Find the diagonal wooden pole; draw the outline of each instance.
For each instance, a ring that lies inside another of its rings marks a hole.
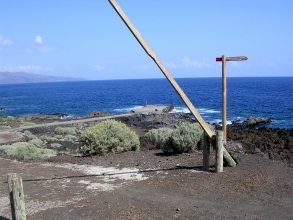
[[[123,21],[137,40],[143,48],[148,55],[152,58],[162,72],[173,87],[192,114],[197,120],[210,139],[214,144],[215,146],[215,133],[203,119],[191,102],[180,87],[161,62],[147,43],[143,38],[135,27],[120,7],[115,0],[108,0]],[[232,167],[236,166],[236,162],[234,160],[230,155],[225,148],[223,148],[224,154],[224,158],[228,165]]]
[[[162,72],[178,94],[192,114],[197,120],[201,126],[211,139],[215,134],[214,131],[212,131],[208,125],[203,119],[191,102],[177,83],[164,66],[151,48],[143,38],[135,27],[131,22],[115,0],[109,0],[110,3],[118,14],[129,29],[140,44],[148,55],[152,58]]]

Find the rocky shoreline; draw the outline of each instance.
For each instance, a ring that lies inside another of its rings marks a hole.
[[[292,166],[293,162],[293,129],[267,128],[269,127],[264,126],[272,121],[267,118],[257,118],[251,116],[244,121],[234,121],[229,125],[227,127],[227,141],[228,143],[226,147],[232,154],[237,154],[239,158],[243,154],[256,154],[274,160],[280,160],[285,162]],[[189,122],[194,122],[190,115],[185,113],[168,113],[173,110],[173,105],[164,105],[160,106],[156,105],[150,105],[125,114],[117,115],[112,115],[106,112],[95,111],[83,117],[65,119],[61,119],[66,115],[61,113],[32,115],[20,116],[26,120],[26,121],[37,124],[52,123],[47,125],[54,128],[62,123],[66,124],[70,123],[80,126],[89,126],[92,120],[115,117],[115,120],[118,120],[126,124],[140,136],[141,146],[142,150],[150,150],[155,148],[143,138],[144,134],[151,129],[165,127],[174,128],[177,124],[188,121]],[[22,130],[26,129],[32,131],[34,134],[47,132],[51,129],[44,129],[44,127],[33,126],[28,128],[23,127]],[[222,130],[222,128],[220,124],[213,124],[214,129]],[[70,125],[61,125],[65,127]],[[19,126],[16,122],[16,127]]]

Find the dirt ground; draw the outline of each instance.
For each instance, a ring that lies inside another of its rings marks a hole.
[[[78,157],[67,155],[61,155],[44,160],[13,160],[0,157],[0,220],[11,219],[8,193],[7,178],[7,173],[16,173],[23,178],[24,191],[26,205],[27,219],[293,219],[293,173],[290,155],[292,155],[292,149],[290,136],[276,133],[269,129],[262,133],[252,129],[244,131],[229,131],[228,137],[231,141],[233,137],[245,147],[240,155],[241,160],[235,168],[225,167],[223,173],[215,173],[213,165],[215,152],[211,151],[211,170],[207,172],[202,171],[202,151],[177,155],[163,155],[160,150],[153,149],[151,145],[143,142],[143,150],[139,152],[129,152],[118,154],[108,154],[104,156]],[[136,121],[130,125],[141,135],[147,130],[147,124],[140,126],[135,126]],[[281,157],[280,149],[286,150],[287,157]],[[161,126],[167,126],[163,122]]]
[[[23,178],[27,215],[28,219],[214,219],[292,219],[293,213],[292,205],[293,197],[293,188],[292,183],[293,171],[291,167],[282,162],[274,161],[258,155],[243,155],[241,163],[234,168],[226,167],[223,173],[214,173],[212,167],[211,172],[202,172],[202,152],[172,156],[162,156],[158,150],[151,151],[131,152],[120,154],[82,158],[67,156],[54,157],[45,161],[32,161],[26,162],[0,159],[0,179],[1,183],[0,190],[0,220],[10,219],[10,213],[6,175],[14,172]]]

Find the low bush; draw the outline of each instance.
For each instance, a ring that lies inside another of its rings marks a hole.
[[[77,132],[75,127],[57,127],[55,130],[55,134],[60,135],[75,135]]]
[[[41,139],[35,138],[37,139],[33,139],[28,142],[29,143],[30,143],[36,146],[41,148],[44,144],[44,143]]]
[[[74,143],[74,142],[78,140],[79,139],[75,136],[71,135],[66,135],[64,138],[65,141],[69,141]]]
[[[30,131],[26,130],[25,129],[24,133],[28,138],[30,140],[37,139],[37,136],[32,134]]]
[[[63,135],[56,135],[50,140],[59,140],[63,139]]]
[[[199,144],[203,135],[203,131],[198,123],[190,123],[186,122],[179,125],[174,129],[163,128],[150,130],[145,136],[148,140],[150,140],[157,148],[161,148],[164,153],[172,153],[170,152],[178,153],[182,153],[191,152],[199,148]]]
[[[58,143],[53,143],[49,145],[51,146],[51,147],[55,149],[61,147],[62,145]]]
[[[9,116],[5,119],[8,121],[14,121],[15,119],[15,117],[11,116]]]
[[[25,118],[21,117],[20,117],[16,120],[22,123],[26,122],[25,121]]]
[[[11,127],[6,125],[0,125],[0,130],[11,129]]]
[[[20,155],[24,156],[24,159],[30,159],[41,158],[43,159],[51,157],[56,156],[56,152],[54,150],[50,149],[43,149],[39,148],[32,144],[28,143],[26,144],[28,145],[21,146],[14,149],[8,152],[9,155],[14,155],[12,156]]]
[[[30,126],[35,125],[35,123],[29,122],[22,122],[24,123],[20,126]]]
[[[52,137],[46,136],[47,135],[43,135],[39,137],[41,138],[40,139],[43,141],[47,141],[45,142],[51,141]]]
[[[182,123],[180,126],[176,127],[172,133],[170,140],[172,144],[168,145],[173,149],[164,149],[168,151],[173,151],[177,153],[183,153],[192,152],[197,149],[203,134],[203,130],[202,129],[198,123]]]
[[[114,153],[118,153],[133,150],[139,150],[139,146],[140,144],[138,135],[125,124],[114,120],[109,120],[98,123],[98,124],[87,129],[81,133],[80,140],[80,146],[77,151],[83,155],[100,154],[104,154],[110,152]]]
[[[174,129],[168,128],[160,128],[158,129],[153,129],[146,133],[145,136],[157,149],[162,149],[164,145],[169,139],[173,130]]]
[[[3,152],[7,153],[14,149],[22,146],[25,146],[29,143],[25,142],[19,142],[9,145],[2,145],[0,146],[0,150],[5,151]]]

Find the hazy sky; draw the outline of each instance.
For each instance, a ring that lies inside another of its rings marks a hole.
[[[247,0],[243,1],[227,0],[223,1],[207,0],[117,0],[117,2],[174,78],[191,77],[221,77],[221,63],[215,62],[215,58],[224,55],[231,56],[249,56],[248,61],[232,62],[227,63],[227,76],[293,76],[293,0]],[[48,1],[32,0],[0,0],[0,71],[6,71],[17,72],[22,71],[47,75],[81,77],[87,79],[120,79],[143,78],[160,78],[164,77],[153,61],[144,51],[107,0],[52,0]]]

